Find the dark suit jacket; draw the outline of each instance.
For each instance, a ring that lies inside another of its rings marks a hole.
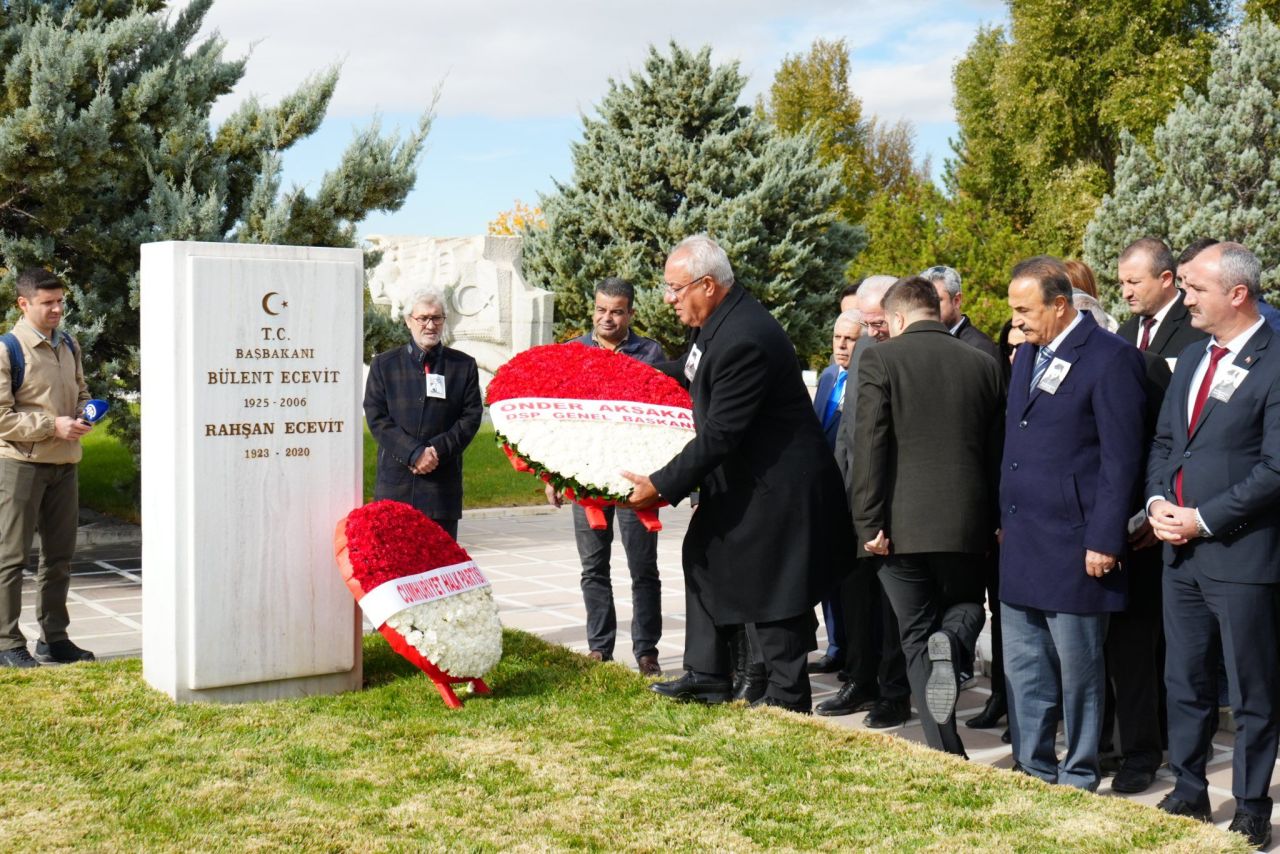
[[[814,411],[821,425],[827,404],[837,379],[840,370],[839,366],[833,364],[824,369],[818,380],[813,401]],[[842,417],[843,401],[834,414],[831,423],[824,428],[824,434],[829,448],[834,449]],[[846,380],[846,386],[852,379],[851,377]]]
[[[479,388],[476,360],[464,353],[437,344],[431,359],[431,372],[445,375],[446,399],[428,398],[425,393],[424,362],[426,355],[412,342],[377,355],[370,366],[364,401],[366,420],[379,448],[375,492],[375,499],[392,499],[409,503],[433,519],[459,519],[462,511],[462,454],[479,429],[483,409]],[[429,444],[440,456],[440,465],[430,474],[415,475],[408,467]]]
[[[1189,312],[1183,303],[1183,297],[1180,291],[1174,303],[1163,321],[1156,330],[1153,340],[1149,342],[1148,351],[1162,358],[1176,358],[1189,345],[1198,341],[1202,341],[1208,336],[1203,331],[1196,329],[1191,325]],[[1116,334],[1135,346],[1139,343],[1141,332],[1141,318],[1137,315],[1131,315],[1119,328]]]
[[[997,344],[980,330],[974,327],[967,316],[963,316],[960,325],[954,334],[956,338],[976,349],[987,354],[1000,363],[1003,357]]]
[[[1123,563],[1123,570],[1128,573],[1129,587],[1129,601],[1125,612],[1133,614],[1138,613],[1160,616],[1162,599],[1161,588],[1164,562],[1162,545],[1157,543],[1143,549],[1129,552]],[[1147,396],[1144,418],[1144,453],[1141,471],[1146,472],[1147,462],[1146,452],[1156,431],[1159,414],[1172,375],[1164,358],[1149,350],[1142,353],[1145,364],[1144,384]],[[1145,505],[1147,496],[1144,476],[1133,506],[1133,513],[1139,512]]]
[[[867,353],[859,363],[854,463],[854,502],[851,507],[859,549],[882,529],[890,539],[893,554],[914,554],[935,552],[986,553],[996,524],[996,486],[1003,434],[1004,375],[996,361],[951,335],[940,321],[920,321]]]
[[[1126,603],[1126,574],[1116,571],[1096,579],[1085,572],[1085,549],[1123,557],[1127,547],[1127,522],[1134,512],[1134,495],[1141,478],[1145,398],[1143,357],[1133,346],[1100,328],[1087,312],[1055,355],[1072,366],[1054,395],[1029,389],[1038,347],[1019,346],[1010,380],[1000,498],[1002,541],[1000,560],[1000,600],[1016,606],[1080,614],[1122,611]]]
[[[1183,496],[1187,506],[1196,506],[1213,536],[1207,539],[1197,538],[1182,546],[1165,545],[1165,559],[1171,571],[1191,562],[1212,579],[1260,584],[1280,582],[1280,344],[1280,338],[1265,322],[1232,362],[1249,373],[1226,403],[1208,397],[1192,436],[1187,436],[1188,400],[1193,375],[1204,353],[1205,344],[1193,344],[1181,354],[1162,407],[1147,469],[1148,496],[1162,495],[1173,502],[1175,476],[1180,467],[1183,471]]]
[[[868,331],[860,337],[851,357],[849,367],[850,379],[846,381],[845,395],[841,419],[834,449],[834,454],[845,488],[847,506],[851,507],[853,503],[853,478],[854,472],[853,455],[855,446],[854,429],[856,425],[856,411],[857,383],[852,379],[857,377],[861,356],[879,343]]]
[[[668,464],[650,475],[661,496],[673,504],[700,489],[699,504],[687,530],[683,551],[686,583],[718,625],[786,619],[807,612],[835,585],[851,550],[851,533],[838,472],[803,383],[793,345],[770,313],[740,286],[734,286],[698,331],[692,344],[702,353],[691,383],[681,370],[672,373],[690,386],[697,436]]]

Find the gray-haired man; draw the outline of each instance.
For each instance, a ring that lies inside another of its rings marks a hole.
[[[989,337],[971,323],[967,316],[961,312],[962,295],[960,274],[953,268],[943,265],[935,265],[920,273],[920,277],[934,284],[939,296],[941,321],[949,329],[951,334],[967,344],[991,356],[1000,363],[1001,356],[999,348]]]
[[[406,304],[405,320],[410,336],[409,343],[377,355],[371,363],[364,397],[365,418],[379,447],[375,499],[392,499],[410,503],[456,538],[462,507],[462,454],[479,429],[482,412],[477,365],[473,357],[443,345],[447,318],[444,298],[438,291],[425,290],[415,293]]]

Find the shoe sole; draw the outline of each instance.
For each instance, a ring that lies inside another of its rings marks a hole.
[[[1140,785],[1134,785],[1130,784],[1122,785],[1117,785],[1113,779],[1112,791],[1123,794],[1135,794],[1147,791],[1156,782],[1153,776],[1150,781]]]
[[[731,702],[733,698],[731,692],[715,693],[700,693],[685,692],[674,695],[673,699],[682,702],[693,702],[708,705],[713,705]]]
[[[1170,815],[1177,817],[1184,817],[1193,819],[1202,823],[1208,824],[1212,824],[1212,816],[1210,812],[1201,812],[1197,811],[1191,812],[1183,812],[1177,813],[1166,810],[1157,805],[1157,809]]]
[[[732,691],[696,693],[688,690],[675,693],[668,693],[664,691],[656,690],[658,686],[665,683],[655,683],[650,686],[650,690],[662,697],[679,702],[694,702],[708,705],[712,705],[731,702],[733,698]]]
[[[925,702],[930,715],[937,724],[945,724],[953,717],[958,694],[955,670],[952,660],[952,647],[949,636],[942,632],[934,632],[927,641],[927,651],[931,667],[926,686]]]

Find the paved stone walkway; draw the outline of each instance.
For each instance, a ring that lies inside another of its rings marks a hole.
[[[547,508],[508,512],[484,511],[468,514],[460,524],[459,540],[492,581],[503,623],[585,653],[585,614],[579,586],[580,571],[568,508],[556,512]],[[81,548],[73,572],[69,605],[72,639],[104,658],[135,656],[141,653],[141,548],[136,541]],[[664,531],[659,537],[659,565],[662,578],[664,633],[659,649],[661,665],[670,673],[679,674],[684,637],[684,592],[680,569],[680,544],[691,514],[683,508],[663,510]],[[1225,827],[1232,817],[1231,778],[1231,733],[1218,734],[1209,777],[1215,821]],[[619,628],[616,653],[619,664],[632,667],[629,627],[631,612],[629,581],[620,542],[615,542],[614,579]],[[970,759],[1003,768],[1011,767],[1010,748],[999,740],[1000,731],[960,728]],[[980,677],[958,700],[958,715],[965,720],[980,710],[990,692],[986,678]],[[38,637],[33,608],[35,583],[29,575],[24,584],[22,629],[31,638]],[[1166,767],[1152,789],[1131,799],[1154,805],[1173,785]],[[815,704],[832,695],[839,687],[833,676],[817,676],[813,681]],[[881,731],[920,743],[924,738],[915,714],[905,726]],[[835,718],[816,718],[838,727],[861,728],[865,713]],[[1280,800],[1280,777],[1278,773],[1271,795]],[[1099,793],[1110,795],[1110,778],[1104,781]],[[820,628],[819,642],[826,644]]]

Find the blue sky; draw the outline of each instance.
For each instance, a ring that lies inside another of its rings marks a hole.
[[[518,199],[533,203],[557,181],[572,179],[569,144],[580,137],[580,117],[606,92],[609,78],[623,78],[641,66],[649,45],[675,40],[688,48],[710,43],[716,62],[736,61],[750,79],[742,100],[749,103],[768,86],[783,57],[806,51],[814,38],[846,39],[851,51],[852,85],[868,112],[890,121],[906,118],[916,126],[918,154],[931,157],[935,174],[941,170],[955,126],[951,102],[951,68],[981,24],[1003,24],[1007,13],[1001,0],[870,2],[866,0],[790,0],[785,4],[760,0],[626,4],[596,0],[545,0],[539,3],[493,0],[482,5],[422,0],[366,0],[358,5],[331,0],[215,0],[203,32],[218,32],[227,43],[227,56],[251,55],[245,80],[214,110],[216,122],[247,96],[273,103],[311,73],[338,62],[343,72],[329,115],[319,132],[285,154],[286,183],[315,187],[324,171],[335,164],[355,133],[378,115],[385,130],[411,127],[438,85],[442,92],[416,187],[400,212],[373,215],[361,227],[361,233],[449,236],[482,233],[491,219]]]

